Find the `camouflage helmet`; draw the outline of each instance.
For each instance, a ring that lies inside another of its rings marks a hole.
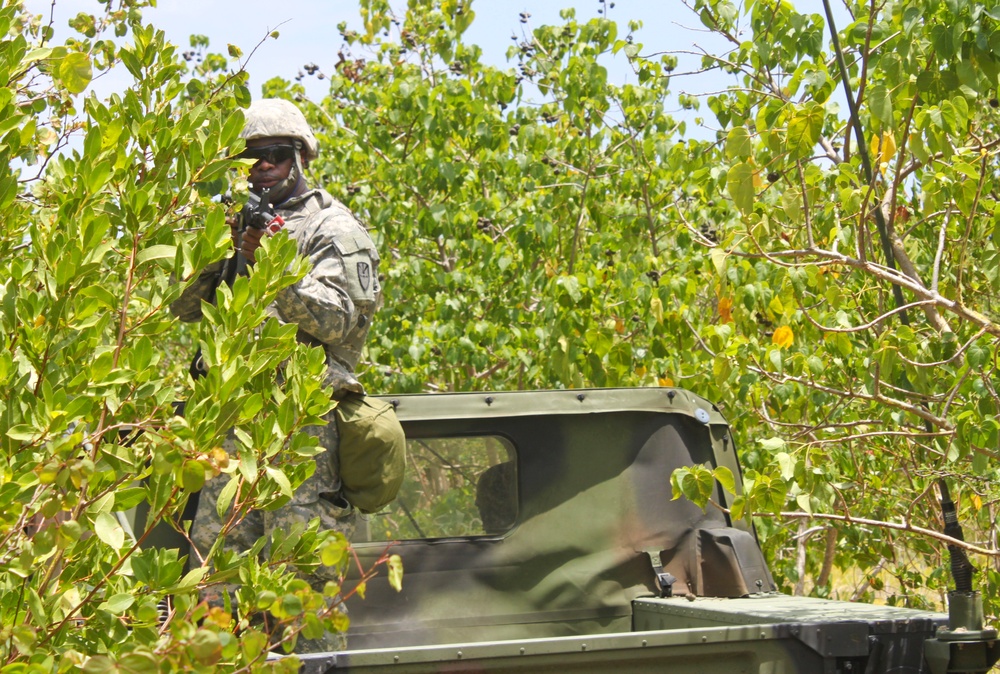
[[[291,102],[281,99],[262,99],[252,103],[245,113],[246,121],[241,137],[247,140],[272,137],[289,137],[301,142],[305,151],[305,157],[308,161],[318,156],[318,143],[309,125],[301,111]]]

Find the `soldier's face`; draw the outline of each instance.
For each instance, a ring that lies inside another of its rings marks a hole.
[[[249,181],[255,191],[274,188],[288,177],[294,162],[294,147],[293,140],[289,138],[276,137],[274,138],[258,138],[247,141],[247,149],[245,156],[257,159],[256,163],[250,168]]]

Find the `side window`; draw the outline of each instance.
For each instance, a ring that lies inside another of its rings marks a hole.
[[[382,511],[367,518],[367,532],[360,531],[355,540],[384,541],[502,534],[512,528],[517,518],[517,484],[515,451],[512,443],[504,437],[491,435],[431,438],[411,438],[407,440],[407,473],[396,500]]]

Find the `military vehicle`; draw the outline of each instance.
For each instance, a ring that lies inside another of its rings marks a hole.
[[[669,475],[679,467],[708,463],[741,474],[730,426],[713,404],[686,391],[662,388],[389,396],[407,433],[411,470],[395,504],[364,521],[353,546],[366,567],[390,547],[404,562],[403,590],[397,594],[384,577],[368,581],[364,599],[351,598],[348,651],[301,656],[303,672],[420,674],[434,672],[589,672],[902,673],[986,672],[1000,654],[995,630],[983,628],[981,601],[969,586],[952,593],[949,615],[893,607],[788,596],[778,593],[752,526],[713,506],[704,511],[685,499],[673,499]],[[715,501],[727,509],[733,497],[718,486]]]

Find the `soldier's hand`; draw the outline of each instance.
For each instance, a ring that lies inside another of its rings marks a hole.
[[[247,227],[241,234],[239,250],[251,264],[255,262],[255,252],[260,246],[261,237],[265,235],[266,230],[252,227]]]

